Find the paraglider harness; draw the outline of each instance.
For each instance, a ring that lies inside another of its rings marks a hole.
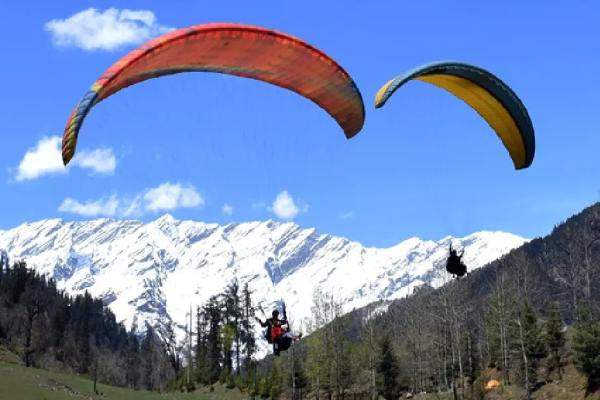
[[[266,328],[264,335],[265,338],[269,344],[273,344],[276,339],[285,332],[282,326],[287,324],[287,318],[284,310],[283,320],[278,318],[279,313],[276,309],[272,314],[272,318],[267,319],[264,324],[261,321],[261,325]]]
[[[272,314],[272,318],[268,318],[264,323],[259,319],[260,325],[266,328],[264,336],[268,343],[273,345],[274,354],[279,356],[279,352],[287,350],[290,346],[293,340],[290,337],[284,336],[287,330],[283,328],[283,325],[287,325],[289,331],[289,325],[285,303],[283,303],[283,319],[278,319],[279,311],[275,309]]]
[[[467,273],[467,269],[466,265],[462,262],[462,258],[464,254],[464,249],[459,255],[456,250],[452,248],[452,244],[450,244],[449,254],[448,258],[446,262],[446,269],[449,273],[454,275],[457,277],[462,277]]]

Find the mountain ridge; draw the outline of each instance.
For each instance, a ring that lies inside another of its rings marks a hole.
[[[104,218],[85,221],[66,221],[62,219],[51,219],[25,223],[8,230],[0,231],[0,249],[5,250],[11,259],[25,259],[31,267],[55,279],[59,288],[75,294],[86,290],[105,301],[121,321],[130,327],[135,318],[158,328],[173,321],[179,328],[183,328],[190,305],[201,305],[212,295],[217,294],[235,278],[242,284],[248,282],[260,309],[271,309],[280,299],[285,298],[299,325],[309,316],[313,289],[318,286],[333,293],[345,304],[345,313],[380,299],[392,300],[410,294],[413,288],[425,283],[438,287],[446,278],[440,272],[450,243],[465,249],[465,262],[474,270],[526,242],[524,238],[502,231],[480,231],[459,239],[448,236],[436,241],[412,237],[386,248],[368,247],[347,238],[318,232],[315,228],[304,228],[292,222],[282,222],[271,220],[221,224],[176,219],[169,213],[149,222]]]

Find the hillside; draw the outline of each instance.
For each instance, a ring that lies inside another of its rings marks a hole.
[[[316,381],[322,389],[335,395],[357,391],[366,397],[373,386],[369,377],[376,376],[378,391],[384,390],[379,380],[386,369],[379,371],[378,363],[384,358],[382,342],[390,338],[397,371],[394,387],[403,394],[426,392],[435,394],[416,398],[491,399],[524,399],[529,389],[532,399],[582,399],[586,397],[587,381],[574,367],[574,357],[583,355],[571,349],[577,310],[589,309],[591,321],[585,339],[594,344],[587,348],[587,357],[599,357],[589,363],[599,368],[600,353],[596,354],[600,331],[600,204],[596,204],[556,226],[549,235],[528,242],[481,268],[477,268],[461,279],[448,279],[448,284],[438,288],[425,285],[415,289],[412,296],[394,301],[387,306],[373,304],[343,316],[335,314],[338,305],[334,299],[325,297],[315,307],[313,319],[330,310],[337,316],[296,347],[295,354],[303,368],[313,389]],[[568,325],[569,340],[550,357],[549,332],[562,337]],[[501,381],[501,389],[483,391],[480,386],[492,377]],[[600,397],[595,388],[590,385],[592,392],[587,398]],[[556,322],[553,329],[550,324],[553,317]],[[321,365],[315,370],[315,361]]]
[[[103,399],[134,400],[186,400],[190,399],[215,400],[241,400],[244,396],[237,390],[226,390],[223,386],[216,385],[214,391],[205,390],[192,393],[170,392],[162,393],[120,388],[98,383],[97,388],[99,394],[93,393],[93,381],[77,375],[52,372],[45,370],[33,368],[25,368],[20,362],[19,358],[0,346],[0,399],[21,400],[72,400],[76,399],[95,400]]]
[[[600,305],[600,287],[597,280],[600,275],[600,203],[596,203],[556,226],[550,234],[542,238],[536,238],[513,250],[482,268],[472,270],[466,278],[455,281],[450,285],[435,292],[429,292],[425,290],[413,297],[394,302],[388,309],[388,316],[397,313],[402,314],[408,305],[427,301],[427,297],[436,293],[453,291],[460,294],[461,301],[479,311],[486,305],[494,287],[503,274],[514,277],[520,281],[527,293],[527,298],[533,306],[544,314],[549,302],[559,302],[562,315],[567,324],[573,320],[574,311],[578,302],[585,299]]]

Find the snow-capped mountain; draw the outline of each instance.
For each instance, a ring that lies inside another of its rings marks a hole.
[[[25,259],[29,266],[55,279],[59,287],[73,294],[89,291],[92,295],[103,298],[119,319],[130,327],[135,316],[140,327],[144,321],[158,326],[170,320],[183,327],[191,305],[201,305],[212,295],[219,293],[236,277],[241,284],[248,282],[254,293],[253,300],[267,310],[283,297],[297,322],[309,317],[314,289],[318,286],[338,297],[347,312],[377,300],[403,297],[425,282],[438,287],[447,277],[442,271],[449,244],[465,250],[465,262],[471,269],[480,267],[524,243],[526,239],[504,232],[480,232],[461,238],[446,237],[438,241],[410,238],[390,248],[366,247],[355,241],[302,228],[296,224],[271,221],[219,225],[192,221],[179,221],[168,215],[148,223],[107,219],[100,219],[83,222],[71,222],[55,219],[28,223],[7,231],[0,231],[0,250],[6,251],[11,259]]]

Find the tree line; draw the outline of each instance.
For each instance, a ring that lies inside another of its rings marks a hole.
[[[159,391],[179,389],[192,389],[197,385],[210,385],[220,382],[231,388],[235,386],[258,393],[263,373],[255,359],[257,348],[254,324],[256,310],[251,299],[251,293],[247,284],[242,287],[234,280],[223,293],[211,297],[206,304],[197,307],[192,318],[193,322],[185,327],[186,335],[184,342],[178,340],[174,325],[169,323],[157,329],[147,324],[141,331],[135,321],[129,331],[114,315],[101,299],[94,298],[88,293],[72,296],[58,289],[54,281],[28,267],[23,260],[11,265],[5,253],[0,252],[0,343],[16,354],[20,355],[25,366],[83,374],[97,381],[118,386]]]
[[[527,285],[535,283],[520,276],[501,273],[497,277],[488,300],[482,308],[468,304],[468,295],[463,291],[459,282],[449,282],[442,291],[422,286],[415,295],[401,301],[402,306],[393,304],[384,312],[385,304],[372,304],[349,315],[342,315],[340,301],[332,294],[317,290],[314,297],[311,317],[307,324],[310,334],[306,339],[291,348],[286,356],[267,360],[271,373],[263,377],[257,393],[263,397],[275,399],[284,393],[286,398],[299,399],[309,396],[316,399],[398,399],[401,394],[426,392],[446,393],[455,399],[482,399],[493,376],[499,384],[519,386],[528,400],[540,386],[551,381],[562,381],[564,366],[573,359],[577,367],[588,379],[590,391],[598,388],[600,380],[600,321],[596,305],[579,302],[571,326],[566,325],[561,303],[550,301],[544,309],[534,309],[526,291],[536,289]],[[573,332],[571,343],[567,343],[567,328]]]
[[[5,253],[0,253],[0,344],[22,357],[25,366],[49,369],[88,375],[96,381],[137,389],[164,390],[175,377],[181,363],[174,352],[170,353],[159,333],[150,326],[146,326],[146,333],[140,337],[135,326],[130,330],[116,320],[115,316],[101,300],[94,298],[87,292],[81,295],[71,296],[58,289],[55,282],[27,267],[26,263],[21,261],[10,264]]]
[[[251,298],[252,294],[247,283],[241,289],[238,282],[234,279],[225,289],[223,293],[213,296],[202,306],[198,306],[195,311],[195,329],[185,328],[189,335],[186,339],[189,349],[187,353],[187,372],[185,376],[185,384],[193,388],[197,384],[212,385],[218,382],[225,384],[230,388],[237,386],[244,389],[253,390],[257,369],[255,358],[257,347],[254,325],[255,314],[256,310]]]

